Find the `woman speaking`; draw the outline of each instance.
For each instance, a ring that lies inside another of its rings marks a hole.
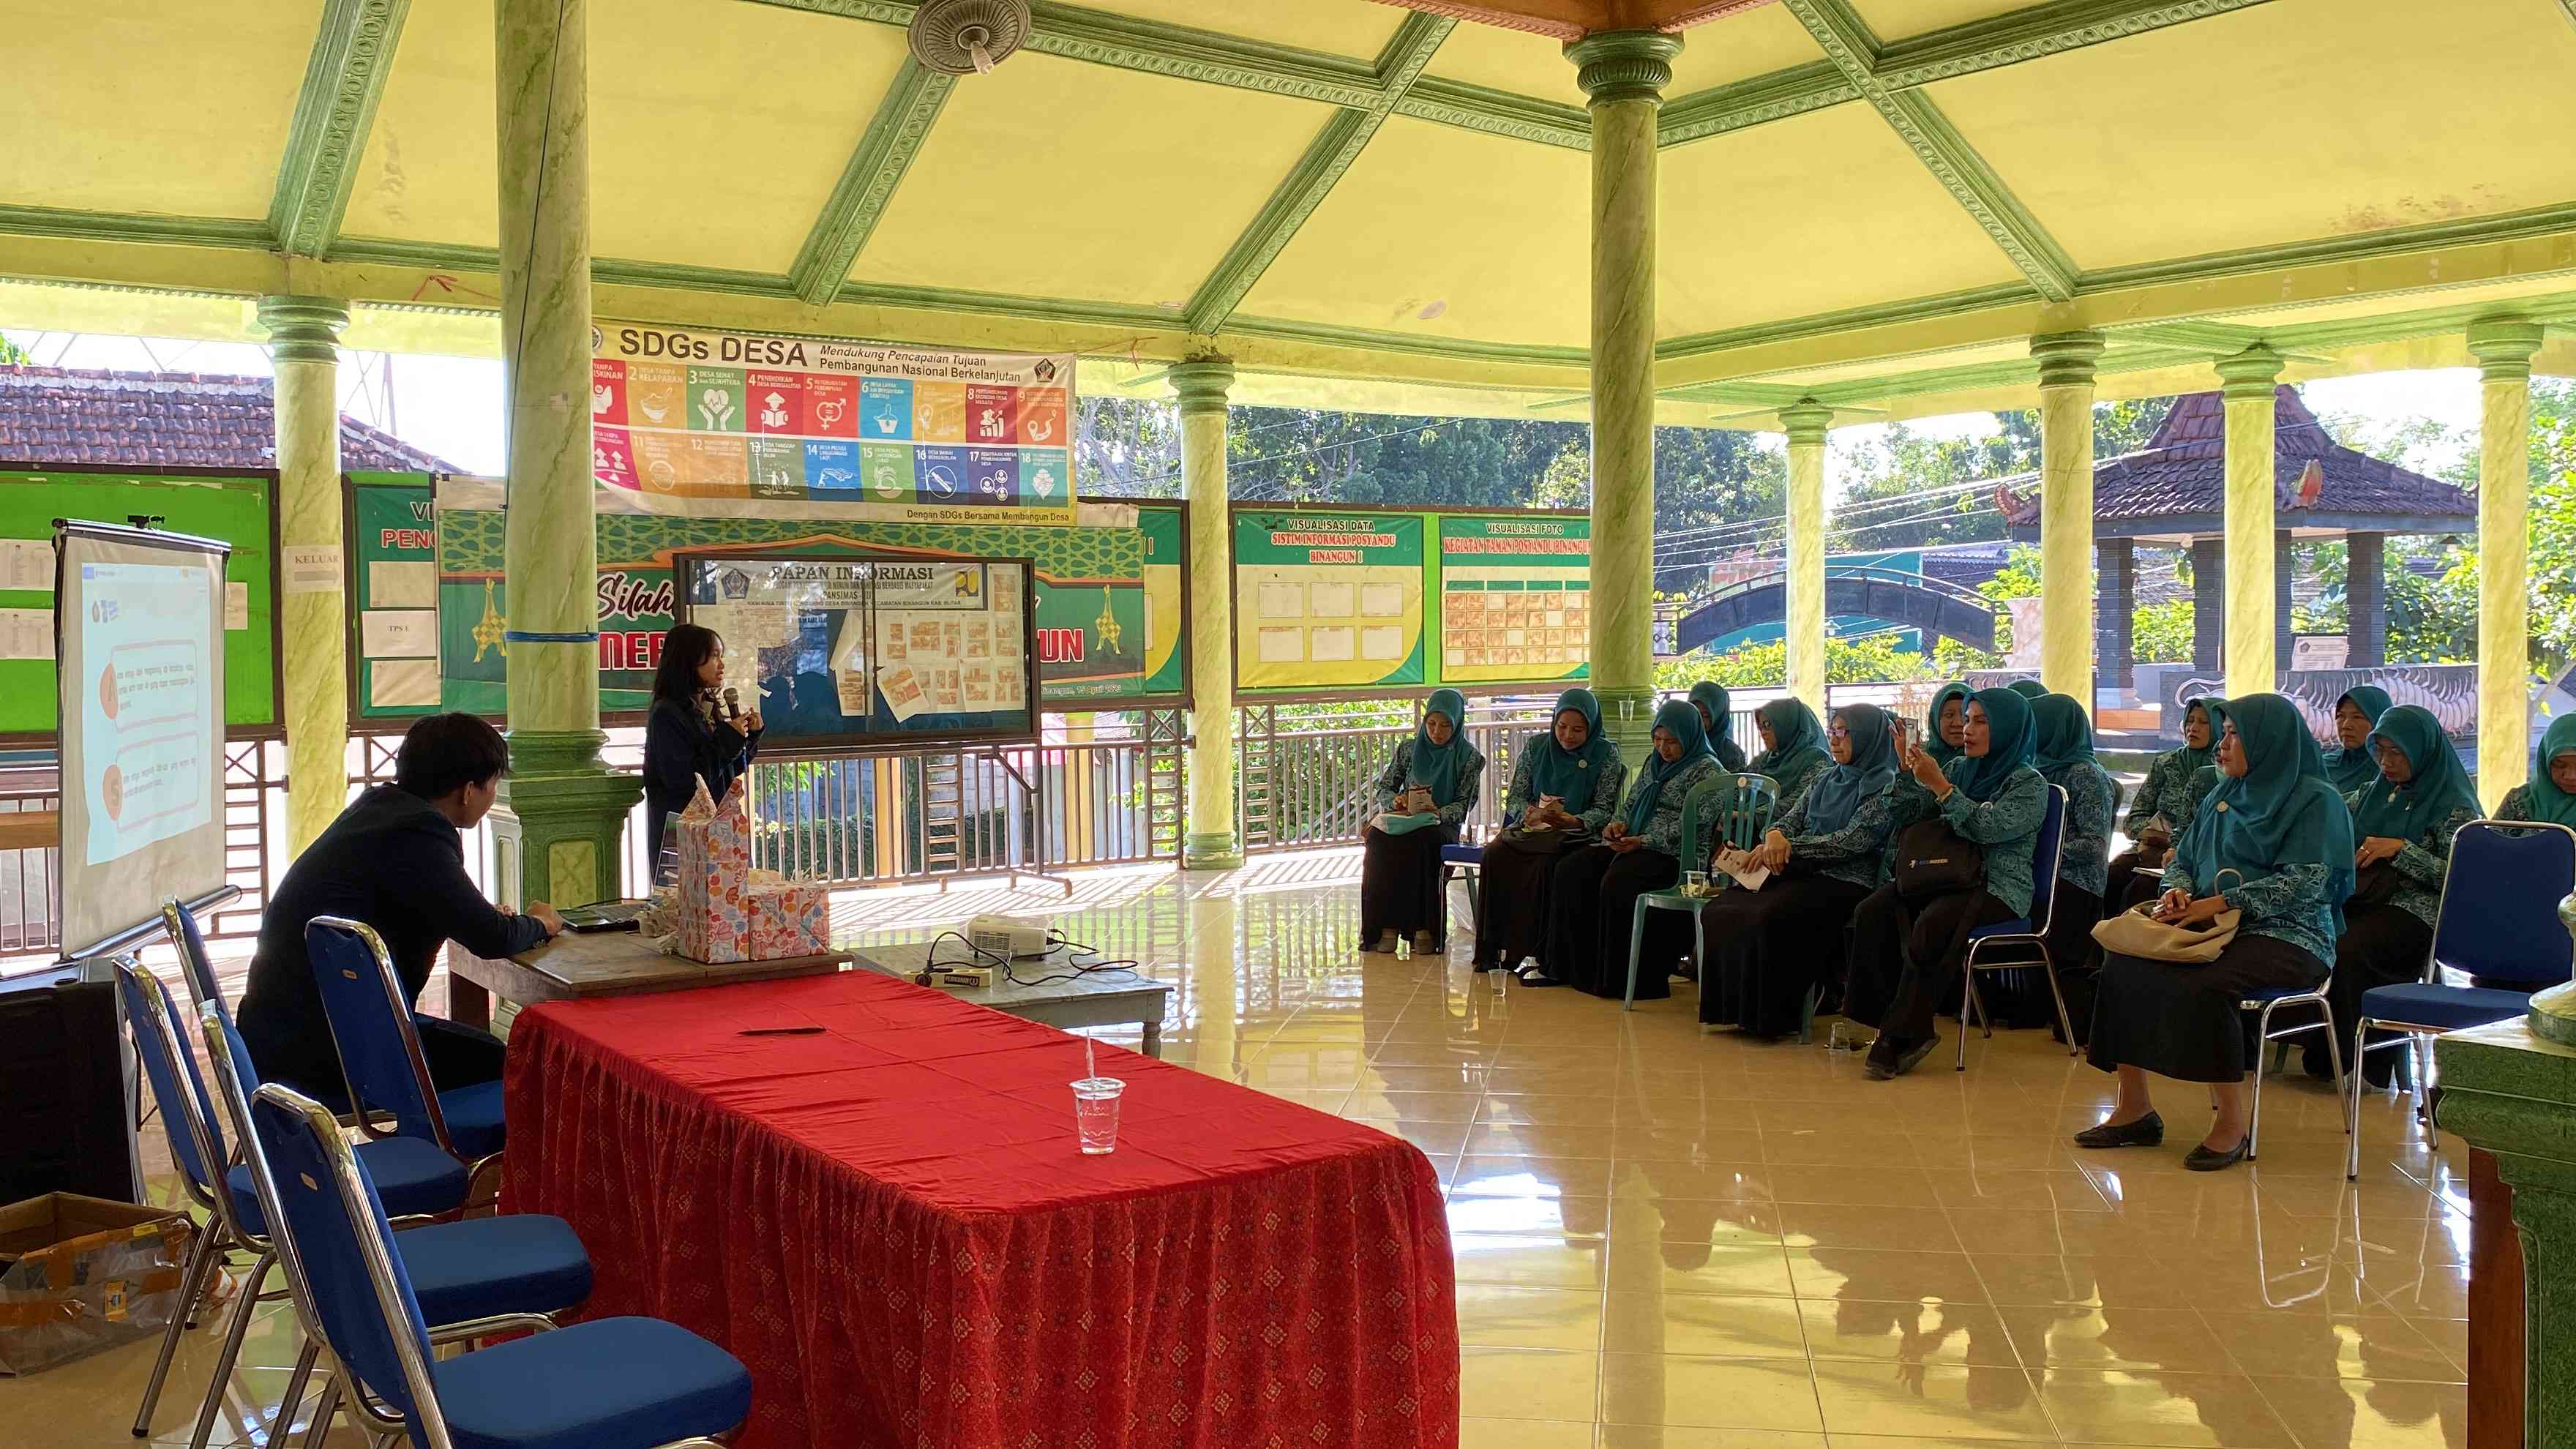
[[[643,770],[647,809],[647,836],[655,852],[657,881],[666,877],[662,856],[665,820],[688,805],[701,778],[712,796],[719,800],[753,760],[764,724],[756,703],[750,710],[738,710],[721,689],[725,655],[719,637],[703,626],[680,623],[665,634],[654,682],[654,699],[647,725]]]

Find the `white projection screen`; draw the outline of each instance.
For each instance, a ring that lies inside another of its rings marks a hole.
[[[146,529],[67,521],[58,525],[55,622],[60,720],[62,940],[66,957],[79,957],[158,918],[163,897],[194,901],[224,887],[224,584],[229,544]]]

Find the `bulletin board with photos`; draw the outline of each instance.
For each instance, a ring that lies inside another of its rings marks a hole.
[[[765,725],[764,751],[821,751],[958,742],[1034,742],[1038,734],[1031,559],[940,559],[834,553],[734,552],[676,554],[677,619],[712,629],[724,645],[726,683],[745,712],[757,708]]]

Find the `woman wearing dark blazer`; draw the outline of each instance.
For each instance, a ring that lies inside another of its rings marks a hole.
[[[764,725],[757,704],[737,716],[729,715],[720,695],[724,671],[724,646],[711,629],[682,623],[666,633],[654,682],[654,701],[648,718],[643,769],[647,810],[647,838],[654,852],[658,880],[665,821],[688,806],[702,778],[711,796],[719,800],[753,760]]]

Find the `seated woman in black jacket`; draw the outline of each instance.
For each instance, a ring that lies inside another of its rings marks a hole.
[[[655,854],[657,880],[663,873],[659,864],[666,819],[687,807],[701,778],[712,796],[719,800],[753,760],[764,724],[757,705],[737,715],[729,715],[719,693],[724,675],[724,649],[714,632],[694,624],[679,624],[665,635],[654,683],[654,702],[648,719],[643,768],[647,814],[647,839]]]

